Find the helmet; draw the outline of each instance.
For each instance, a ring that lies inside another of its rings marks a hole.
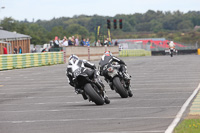
[[[78,56],[72,54],[69,58],[68,61],[70,62],[71,61],[76,62],[74,61],[79,60]]]
[[[112,56],[112,53],[109,51],[107,51],[103,54],[106,56]]]

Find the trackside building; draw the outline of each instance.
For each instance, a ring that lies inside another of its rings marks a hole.
[[[0,54],[3,54],[3,47],[6,46],[8,50],[8,51],[9,54],[13,54],[14,47],[16,46],[18,50],[21,45],[22,50],[22,53],[29,53],[30,51],[30,41],[31,37],[27,35],[21,34],[14,32],[12,32],[0,29]]]

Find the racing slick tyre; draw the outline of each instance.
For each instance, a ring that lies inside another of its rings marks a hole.
[[[115,77],[113,80],[113,85],[116,87],[117,91],[121,97],[122,98],[127,98],[128,97],[128,93],[123,86],[120,81],[119,77]]]
[[[91,85],[92,84],[88,83],[84,86],[84,89],[86,93],[90,98],[96,105],[103,105],[104,103],[104,99],[100,96],[99,95],[94,89]]]

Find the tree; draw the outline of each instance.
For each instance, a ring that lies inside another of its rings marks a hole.
[[[177,27],[179,31],[180,30],[187,29],[191,29],[195,26],[193,24],[190,20],[187,20],[180,22]]]
[[[73,24],[69,26],[66,28],[67,33],[71,34],[69,35],[71,36],[77,34],[82,36],[86,36],[85,37],[89,35],[89,34],[88,30],[84,27],[78,24]]]
[[[17,20],[16,22],[13,18],[9,17],[10,18],[4,18],[4,20],[2,20],[1,25],[2,26],[4,30],[12,31],[16,31],[17,27]]]

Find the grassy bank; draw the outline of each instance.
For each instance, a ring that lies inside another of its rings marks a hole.
[[[176,128],[175,127],[174,133],[200,133],[200,119],[185,119],[180,123],[179,124]]]

